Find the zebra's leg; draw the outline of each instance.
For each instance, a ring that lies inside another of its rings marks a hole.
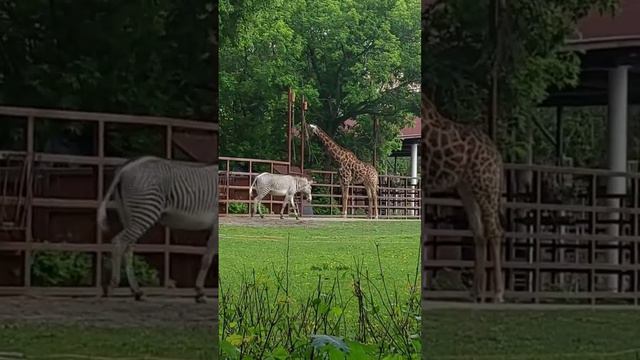
[[[294,201],[294,196],[290,196],[289,198],[290,202],[290,209],[293,209],[296,220],[299,220],[299,214],[297,210],[297,207]]]
[[[289,199],[291,198],[290,195],[286,194],[282,203],[282,205],[280,213],[280,219],[284,219],[284,211],[290,200]]]
[[[201,264],[195,285],[196,296],[195,299],[197,303],[206,303],[206,298],[204,292],[204,283],[206,276],[208,270],[214,257],[215,253],[216,244],[218,236],[218,223],[217,220],[211,230],[209,237],[207,241],[207,247],[205,252],[201,260]]]
[[[144,295],[138,284],[137,280],[135,276],[133,265],[133,248],[131,244],[129,244],[126,249],[124,253],[125,266],[126,270],[127,277],[131,291],[137,301],[142,300],[143,295]]]
[[[120,274],[121,260],[128,247],[136,242],[141,237],[160,219],[162,211],[160,207],[149,206],[140,208],[131,209],[129,213],[129,222],[126,227],[114,239],[114,248],[112,256],[112,278],[106,293],[111,293],[113,289],[119,285],[120,279]],[[148,201],[154,201],[154,199],[145,199]]]
[[[254,203],[253,201],[254,207],[254,211],[257,211],[262,219],[264,216],[261,210],[260,202],[267,194],[267,192],[263,192],[265,193],[257,193],[256,197],[254,199]]]
[[[107,286],[103,289],[105,297],[110,297],[113,293],[113,289],[119,286],[120,280],[121,260],[126,247],[127,247],[126,242],[123,238],[126,230],[123,230],[115,236],[112,241],[113,247],[111,257],[111,277],[110,281]]]

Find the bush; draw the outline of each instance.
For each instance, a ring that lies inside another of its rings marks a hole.
[[[32,282],[34,286],[89,286],[93,284],[92,273],[92,255],[85,253],[62,251],[38,251],[34,253],[31,267],[32,277]]]
[[[245,203],[230,203],[229,206],[228,213],[231,214],[249,214],[249,204]],[[259,206],[263,214],[270,214],[269,210],[265,205],[261,203]]]
[[[133,267],[135,276],[138,282],[141,287],[152,286],[160,286],[159,272],[153,267],[141,256],[134,254],[133,261]],[[129,286],[128,279],[125,268],[124,258],[121,264],[121,273],[120,286]],[[103,264],[103,271],[110,276],[111,272],[111,256],[105,256],[105,261]]]
[[[93,283],[93,255],[86,253],[63,251],[37,251],[34,255],[31,267],[32,275],[32,282],[34,286],[91,286]],[[148,264],[144,258],[134,254],[133,265],[135,274],[138,281],[141,286],[158,286],[160,282],[157,270]],[[111,270],[111,262],[110,255],[107,255],[103,264],[103,271],[110,276]],[[121,286],[128,286],[128,282],[123,264],[121,275]]]

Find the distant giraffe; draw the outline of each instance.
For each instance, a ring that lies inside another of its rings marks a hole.
[[[348,206],[348,191],[350,185],[363,184],[367,193],[369,205],[368,217],[378,219],[378,173],[374,166],[358,159],[353,152],[347,150],[336,143],[329,135],[316,125],[309,124],[309,128],[321,141],[329,154],[339,165],[338,176],[339,174],[342,193],[342,217],[346,219]]]
[[[500,220],[502,205],[503,162],[502,157],[496,146],[486,134],[473,127],[453,122],[440,114],[427,96],[422,94],[422,133],[423,159],[422,163],[423,191],[440,192],[455,188],[459,194],[468,217],[469,224],[474,235],[475,249],[475,263],[473,295],[476,301],[484,302],[483,292],[486,288],[485,269],[486,265],[487,241],[493,249],[495,297],[493,302],[503,302],[504,289],[501,266],[501,243],[503,232]]]

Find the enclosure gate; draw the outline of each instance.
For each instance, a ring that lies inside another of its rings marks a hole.
[[[102,293],[101,285],[106,283],[107,275],[104,266],[111,251],[110,239],[115,233],[103,234],[96,225],[96,210],[111,179],[114,167],[126,161],[121,154],[108,154],[115,151],[110,141],[129,132],[144,131],[145,137],[156,139],[156,143],[133,155],[156,155],[181,160],[217,163],[218,124],[169,118],[7,107],[0,107],[0,122],[4,129],[19,135],[17,142],[0,148],[0,295],[40,294],[45,295],[82,295],[95,296]],[[172,231],[157,225],[134,246],[135,253],[145,259],[157,273],[158,284],[143,288],[148,295],[162,295],[191,296],[208,233]],[[39,272],[33,275],[43,255],[63,252],[87,260],[87,273],[78,284],[57,284],[45,286]],[[63,123],[85,129],[91,143],[89,153],[62,154],[45,151],[40,127],[51,122]],[[205,284],[208,296],[217,297],[218,260],[217,250]],[[129,289],[121,288],[115,290],[115,295],[129,295]],[[110,210],[110,219],[116,218]]]
[[[640,296],[640,173],[617,173],[604,170],[516,165],[506,165],[507,190],[507,219],[505,239],[502,248],[502,261],[505,280],[505,296],[509,301],[568,303],[603,303],[638,304]],[[426,220],[423,227],[423,299],[468,299],[472,276],[474,251],[471,233],[468,229],[466,217],[459,200],[448,197],[438,197],[428,194]],[[625,178],[627,185],[626,193],[616,194],[607,191],[606,185],[609,178]],[[488,259],[488,285],[492,288],[493,260]]]
[[[249,208],[253,195],[249,194],[250,185],[259,173],[266,172],[284,174],[301,175],[299,169],[286,162],[260,159],[220,157],[220,172],[219,176],[220,194],[220,213],[224,215],[248,214]],[[412,219],[420,219],[421,205],[421,198],[420,177],[416,179],[404,176],[383,175],[379,176],[379,209],[381,218]],[[305,176],[313,178],[312,195],[313,201],[312,205],[296,195],[296,202],[302,209],[301,213],[308,217],[339,217],[342,209],[341,189],[337,172],[331,171],[305,169]],[[351,185],[350,190],[348,212],[349,218],[367,218],[368,201],[365,190],[362,185]],[[283,197],[274,197],[270,195],[263,199],[262,203],[266,206],[270,213],[277,214],[280,210]]]

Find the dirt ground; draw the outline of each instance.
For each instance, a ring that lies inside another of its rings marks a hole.
[[[254,226],[258,227],[263,226],[267,227],[272,226],[322,226],[323,223],[330,222],[344,222],[367,221],[382,221],[386,222],[397,221],[407,221],[409,220],[397,219],[381,219],[375,220],[364,218],[349,218],[345,219],[340,217],[325,217],[321,218],[317,217],[301,217],[298,221],[292,216],[280,219],[278,215],[267,215],[263,219],[256,215],[253,218],[248,216],[221,216],[219,219],[219,224]]]
[[[130,298],[68,298],[46,297],[22,297],[0,297],[0,324],[17,323],[77,324],[78,325],[116,328],[121,327],[154,327],[163,326],[196,328],[211,328],[217,317],[214,313],[214,304],[210,301],[205,304],[196,304],[192,298],[173,298],[149,297],[145,301],[137,302]]]

